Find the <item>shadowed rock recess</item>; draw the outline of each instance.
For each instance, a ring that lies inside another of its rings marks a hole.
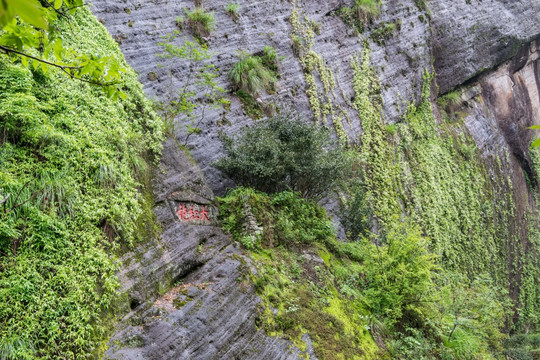
[[[524,304],[540,300],[523,289],[527,286],[538,287],[540,279],[535,278],[537,229],[532,232],[537,205],[540,157],[528,147],[536,134],[527,127],[540,124],[540,1],[531,0],[427,0],[383,0],[380,16],[360,34],[335,14],[338,9],[352,3],[341,0],[317,1],[258,1],[238,0],[239,14],[235,20],[224,10],[229,1],[204,0],[204,8],[215,13],[215,29],[208,38],[208,48],[213,55],[210,62],[219,68],[219,84],[229,91],[230,109],[208,110],[200,134],[190,136],[186,152],[179,145],[186,138],[181,128],[165,143],[162,160],[153,182],[157,217],[162,227],[161,236],[125,255],[119,277],[130,304],[126,315],[117,325],[106,356],[112,359],[282,359],[317,358],[308,333],[304,334],[305,349],[298,349],[292,341],[270,335],[257,323],[262,301],[253,288],[238,279],[256,268],[240,247],[222,232],[217,218],[218,210],[214,194],[221,195],[234,183],[211,165],[224,154],[218,133],[235,134],[252,123],[226,77],[241,50],[254,55],[268,45],[274,47],[280,59],[279,77],[274,93],[262,95],[259,100],[270,108],[294,109],[303,120],[320,122],[335,130],[335,136],[354,144],[362,143],[363,119],[355,105],[355,72],[351,67],[351,57],[369,50],[382,92],[384,123],[405,126],[407,105],[421,102],[425,71],[436,74],[428,98],[441,133],[460,144],[450,155],[475,166],[476,172],[470,178],[480,193],[470,193],[451,211],[434,206],[432,199],[419,194],[423,185],[415,175],[419,160],[406,148],[400,158],[403,199],[402,210],[417,221],[433,241],[445,267],[469,273],[491,272],[515,302],[513,317],[515,321],[528,309]],[[136,70],[149,98],[163,101],[189,77],[187,62],[159,58],[161,37],[178,29],[175,19],[196,6],[189,0],[93,0],[92,11],[119,43],[127,62]],[[292,35],[307,21],[318,25],[308,50],[317,55],[319,69],[313,85],[306,81],[307,72],[294,49]],[[435,156],[422,171],[444,182],[446,174],[440,169],[448,165],[452,173],[462,171],[462,162],[443,164]],[[493,229],[483,233],[461,219],[469,216],[469,202],[488,209],[477,216]],[[395,24],[394,32],[381,41],[373,41],[378,30],[390,23]],[[451,106],[436,99],[440,95],[454,92],[456,100]],[[309,90],[315,88],[320,108],[314,106]],[[456,228],[441,226],[443,218],[458,224]],[[470,259],[455,258],[455,252],[471,254]],[[476,234],[485,242],[472,244]],[[327,76],[332,79],[330,89],[326,89]],[[181,33],[191,39],[191,32],[185,29]],[[453,193],[452,199],[463,199]]]

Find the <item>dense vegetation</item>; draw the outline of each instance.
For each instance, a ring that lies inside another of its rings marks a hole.
[[[58,20],[69,23],[71,15],[77,12],[79,8],[85,5],[83,0],[2,0],[0,4],[0,53],[20,60],[21,64],[27,68],[40,69],[45,75],[54,68],[70,78],[100,86],[104,89],[110,98],[126,97],[122,90],[122,74],[126,70],[118,60],[109,54],[98,54],[90,52],[80,52],[75,48],[68,46],[69,38],[65,36],[65,28],[56,26]]]
[[[270,46],[265,46],[261,52],[253,55],[241,51],[239,55],[239,59],[233,66],[229,73],[229,78],[238,97],[242,103],[247,114],[254,119],[261,118],[265,106],[259,97],[266,92],[271,93],[275,91],[275,84],[279,76],[279,58],[274,48]]]
[[[272,193],[268,195],[243,188],[235,190],[221,200],[223,225],[247,250],[259,270],[250,279],[265,301],[260,321],[268,333],[288,337],[304,350],[301,336],[306,329],[312,338],[318,357],[328,359],[354,358],[443,359],[497,359],[520,354],[531,356],[536,339],[533,335],[505,340],[508,329],[535,329],[535,268],[532,259],[526,258],[524,280],[519,299],[508,297],[508,267],[512,255],[501,250],[515,245],[515,237],[509,233],[513,204],[512,199],[502,195],[510,185],[505,178],[496,183],[486,173],[484,165],[475,157],[472,142],[461,128],[460,116],[451,115],[446,122],[438,123],[434,116],[430,97],[432,76],[426,72],[421,101],[408,107],[400,123],[386,126],[381,116],[382,105],[381,90],[370,63],[368,48],[360,55],[351,57],[355,95],[353,101],[364,130],[354,163],[354,181],[342,187],[346,213],[341,215],[349,229],[347,242],[339,243],[325,228],[331,224],[315,203],[301,199],[299,193],[279,192],[292,187],[268,187],[265,179],[253,175],[279,167],[280,160],[270,166],[268,162],[285,156],[290,152],[279,146],[279,127],[266,127],[266,136],[244,135],[250,142],[241,137],[225,146],[236,147],[226,160],[252,172],[247,176],[237,169],[228,172],[241,184]],[[459,95],[452,94],[440,100],[442,110],[457,113],[460,106]],[[308,167],[302,178],[317,177],[317,167]],[[512,323],[511,316],[520,305],[519,322]],[[374,340],[382,351],[377,353],[369,342]],[[324,259],[324,266],[316,261],[317,257]],[[340,175],[338,171],[333,177],[338,182]],[[340,339],[338,346],[329,339]],[[360,329],[369,329],[369,335]]]
[[[282,336],[291,340],[301,349],[307,349],[302,336],[306,329],[313,341],[316,355],[322,359],[394,358],[399,359],[491,359],[502,356],[502,333],[507,305],[502,294],[498,293],[488,279],[480,277],[468,285],[461,275],[438,268],[436,255],[428,250],[428,241],[412,221],[400,222],[396,229],[377,235],[373,234],[353,242],[337,242],[331,222],[322,208],[314,202],[305,200],[295,193],[285,192],[270,195],[239,187],[220,200],[223,227],[245,246],[257,269],[256,274],[249,275],[242,281],[252,282],[263,301],[258,322],[269,334]]]
[[[152,197],[147,186],[154,156],[160,152],[162,135],[161,124],[145,97],[133,71],[128,70],[117,45],[89,11],[83,8],[71,16],[70,22],[59,20],[56,24],[59,31],[68,31],[80,35],[64,42],[79,54],[91,54],[112,59],[126,69],[123,79],[124,99],[112,100],[99,88],[77,80],[72,80],[57,71],[41,67],[27,68],[19,61],[13,62],[5,57],[0,58],[0,198],[3,202],[0,208],[0,347],[0,359],[73,359],[94,358],[103,348],[116,304],[118,284],[114,274],[119,265],[115,254],[156,229],[151,209]]]
[[[461,92],[451,92],[438,99],[441,122],[433,114],[432,75],[426,72],[420,102],[409,104],[398,123],[387,125],[383,119],[382,89],[370,61],[369,47],[349,59],[354,95],[349,104],[361,120],[363,136],[353,139],[341,123],[351,119],[333,102],[339,85],[322,55],[315,53],[314,40],[321,26],[302,15],[293,5],[290,40],[305,76],[306,94],[318,126],[283,115],[263,120],[232,138],[223,137],[226,156],[215,165],[241,186],[219,199],[222,225],[244,248],[257,272],[246,271],[240,281],[253,286],[262,299],[257,325],[272,336],[283,336],[305,352],[307,331],[319,359],[531,359],[538,358],[540,306],[539,214],[528,213],[528,240],[520,239],[512,227],[515,205],[511,195],[511,180],[501,175],[506,159],[494,160],[491,168],[477,158],[476,147],[462,125],[464,115]],[[85,8],[75,12],[82,0],[25,1],[0,0],[0,50],[5,56],[0,58],[0,315],[0,359],[96,358],[102,351],[118,305],[117,254],[156,230],[149,187],[152,161],[159,153],[163,126],[145,99],[134,74],[126,65],[115,43]],[[229,108],[218,81],[220,70],[209,64],[208,38],[215,29],[214,13],[198,6],[176,22],[180,28],[187,27],[197,41],[176,45],[178,30],[163,38],[161,56],[189,62],[189,74],[184,85],[161,104],[169,135],[176,135],[175,124],[184,130],[186,146],[191,135],[201,133],[207,108]],[[242,52],[227,77],[249,116],[257,119],[270,112],[261,98],[276,91],[280,56],[268,45],[256,54]],[[361,32],[381,14],[380,0],[358,0],[336,12],[343,20]],[[338,241],[334,225],[323,208],[314,201],[336,192],[342,205],[338,212],[346,237]],[[370,38],[381,46],[400,29],[400,21],[375,24]],[[229,3],[223,10],[236,22],[239,18],[239,4]],[[66,40],[61,36],[69,26],[70,32],[84,35]],[[531,153],[538,179],[540,154]],[[328,129],[331,121],[338,141],[333,141]],[[415,0],[416,5],[425,12],[425,1]]]
[[[358,33],[362,33],[365,26],[369,24],[376,18],[380,15],[381,7],[381,0],[355,0],[352,6],[344,6],[339,9],[337,13],[343,20],[346,23],[350,26],[355,27]]]
[[[252,127],[246,129],[234,139],[223,136],[224,151],[227,155],[216,163],[217,167],[239,184],[252,187],[270,193],[288,190],[299,191],[304,197],[317,198],[336,190],[351,171],[352,162],[350,156],[333,141],[329,132],[312,124],[304,123],[297,119],[290,119],[284,116],[263,120]]]

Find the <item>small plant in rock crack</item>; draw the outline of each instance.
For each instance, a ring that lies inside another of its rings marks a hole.
[[[198,7],[191,11],[185,9],[186,18],[185,23],[192,29],[194,37],[201,43],[205,43],[213,30],[215,30],[215,20],[213,12],[206,12],[202,7]]]
[[[186,135],[183,145],[187,146],[190,137],[194,134],[199,134],[202,130],[201,125],[209,109],[220,109],[228,107],[230,103],[223,95],[225,91],[217,82],[218,72],[215,66],[206,62],[212,57],[207,49],[196,43],[184,39],[184,43],[180,47],[174,44],[179,32],[175,31],[164,37],[164,41],[158,44],[165,51],[158,56],[165,59],[175,58],[187,62],[189,69],[188,73],[184,80],[183,86],[175,91],[171,88],[171,93],[168,100],[159,104],[159,108],[164,118],[167,134],[173,138],[176,132],[175,125],[180,124]],[[172,74],[169,72],[172,84]]]
[[[225,9],[228,15],[235,21],[237,21],[239,18],[239,11],[240,5],[236,3],[229,2],[225,7]]]
[[[239,61],[234,65],[229,74],[229,77],[235,88],[246,92],[255,97],[263,90],[271,87],[275,83],[276,78],[272,71],[265,66],[261,57],[251,55],[244,52],[240,52],[239,57]]]

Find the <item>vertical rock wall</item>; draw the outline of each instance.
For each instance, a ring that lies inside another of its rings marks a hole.
[[[540,3],[533,1],[474,0],[459,2],[428,0],[428,12],[419,8],[420,1],[385,0],[381,17],[360,36],[335,15],[335,11],[348,3],[341,0],[293,2],[239,0],[239,21],[234,21],[225,12],[226,1],[205,0],[204,7],[215,14],[216,27],[207,44],[214,54],[211,62],[219,68],[221,85],[230,90],[227,74],[235,62],[237,51],[260,52],[266,44],[275,47],[280,58],[280,75],[275,94],[266,94],[259,99],[264,103],[293,109],[307,121],[312,121],[315,111],[306,93],[309,88],[303,67],[293,50],[291,36],[296,31],[291,20],[296,13],[301,27],[312,20],[320,29],[309,48],[334,80],[334,87],[325,94],[323,74],[315,74],[317,97],[332,108],[326,122],[338,134],[341,126],[350,142],[361,140],[362,123],[352,105],[354,94],[350,57],[364,50],[366,40],[371,51],[372,63],[380,77],[386,123],[401,122],[408,103],[419,101],[424,69],[434,69],[440,92],[444,93],[463,84],[461,103],[464,136],[474,138],[495,194],[503,197],[506,192],[515,206],[505,214],[494,214],[495,222],[507,222],[511,239],[500,252],[509,273],[514,275],[507,280],[512,297],[518,302],[524,263],[521,259],[530,246],[527,216],[535,207],[532,198],[536,177],[528,146],[533,134],[527,127],[540,122],[538,42],[528,43],[540,34]],[[212,111],[205,118],[201,135],[191,137],[188,146],[191,158],[172,139],[165,145],[163,162],[155,177],[156,213],[163,226],[163,238],[142,246],[124,259],[126,264],[120,274],[131,309],[119,326],[108,354],[112,358],[151,359],[297,359],[298,353],[282,340],[265,336],[255,325],[258,299],[251,289],[242,288],[236,280],[249,266],[215,223],[183,221],[176,213],[180,206],[212,209],[214,192],[221,195],[231,182],[211,165],[222,154],[218,131],[233,134],[252,123],[232,90],[227,97],[233,102],[229,111]],[[128,62],[137,71],[149,97],[164,100],[183,84],[189,70],[187,63],[159,58],[161,37],[177,29],[175,19],[194,6],[192,1],[174,0],[93,0],[93,11],[119,43]],[[393,35],[380,44],[373,42],[369,34],[388,23],[399,25]],[[181,278],[183,285],[179,299],[168,296],[168,290]],[[181,143],[185,135],[180,126],[176,137]],[[444,114],[436,109],[441,122]]]

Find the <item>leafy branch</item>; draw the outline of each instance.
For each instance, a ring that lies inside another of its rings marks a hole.
[[[120,81],[102,82],[94,81],[82,78],[74,74],[69,70],[79,70],[83,69],[83,66],[64,65],[48,61],[31,55],[23,52],[18,51],[2,45],[0,45],[0,50],[6,54],[14,54],[26,57],[31,59],[60,69],[70,77],[70,78],[96,85],[105,87],[120,84]]]
[[[45,74],[48,68],[57,68],[72,79],[98,86],[103,87],[109,97],[115,99],[119,97],[125,98],[125,94],[119,88],[123,83],[121,73],[125,71],[113,57],[104,58],[94,55],[76,54],[72,49],[63,47],[61,30],[54,23],[60,18],[67,18],[79,8],[86,6],[86,3],[82,0],[0,0],[0,27],[2,31],[0,38],[0,54],[18,57],[25,67],[41,68]],[[74,64],[64,64],[64,59],[72,58]],[[44,56],[35,55],[36,51]]]

